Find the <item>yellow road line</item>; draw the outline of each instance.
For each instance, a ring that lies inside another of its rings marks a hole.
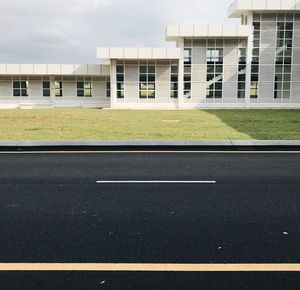
[[[29,154],[27,155],[34,154],[61,154],[237,154],[235,155],[242,154],[296,154],[300,154],[300,151],[0,151],[0,155],[16,155]]]
[[[300,264],[146,264],[144,263],[140,264],[128,263],[124,264],[120,263],[69,263],[0,263],[0,271],[96,271],[94,272],[101,271],[134,272],[300,272]]]

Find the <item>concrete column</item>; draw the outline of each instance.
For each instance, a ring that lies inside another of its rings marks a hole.
[[[252,34],[248,37],[247,50],[247,56],[246,75],[246,79],[245,98],[245,107],[249,109],[251,106],[251,67],[252,63],[253,43],[253,33],[250,33]],[[248,18],[248,25],[251,25],[252,27],[253,19],[253,13],[251,12],[247,14]]]
[[[184,81],[183,83],[184,77],[184,40],[183,38],[179,38],[177,42],[177,48],[178,46],[181,50],[181,55],[179,61],[179,71],[178,78],[179,76],[178,83],[178,108],[183,108],[184,106],[184,91],[183,93],[184,87]]]
[[[56,100],[55,93],[55,78],[54,76],[50,76],[49,78],[50,84],[50,103],[54,105],[55,105],[55,98]]]
[[[111,108],[115,108],[116,107],[117,99],[117,87],[116,70],[116,60],[111,60],[110,76],[111,84]]]

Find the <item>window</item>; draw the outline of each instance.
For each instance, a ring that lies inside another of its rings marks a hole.
[[[223,49],[221,48],[213,49],[215,48],[208,48],[207,51],[207,63],[217,63],[222,64],[223,62]]]
[[[171,67],[171,82],[170,97],[175,99],[178,98],[178,73],[179,69],[177,64],[172,64]]]
[[[276,41],[277,45],[276,52],[275,78],[274,83],[274,98],[277,99],[290,98],[291,88],[291,71],[292,55],[293,39],[293,35],[294,23],[290,21],[290,19],[287,14],[285,16],[284,13],[280,19],[277,18],[277,37]],[[291,19],[293,20],[293,16]]]
[[[192,68],[192,48],[185,48],[184,51],[184,96],[185,98],[190,99],[191,97],[191,88],[192,76],[191,72]]]
[[[251,93],[250,91],[251,98],[258,98],[258,81],[251,81]]]
[[[184,51],[184,64],[191,64],[192,62],[192,49],[190,48],[185,48]]]
[[[62,81],[55,81],[55,96],[58,97],[62,97],[63,95],[63,86]]]
[[[50,85],[50,81],[43,81],[43,97],[50,97],[51,95]]]
[[[238,98],[240,99],[245,98],[246,92],[246,72],[247,54],[247,49],[245,48],[239,48],[239,57],[238,76]]]
[[[92,97],[92,82],[90,81],[81,81],[77,82],[77,97]]]
[[[218,98],[222,98],[223,82],[223,48],[210,47],[212,48],[207,48],[206,57],[207,55],[207,71],[206,82],[207,80],[206,86],[207,90],[206,91],[206,98],[209,99]],[[215,45],[217,44],[214,40]]]
[[[117,77],[116,75],[117,81],[117,98],[120,99],[124,99],[125,95],[125,87],[124,83],[125,79],[125,70],[124,65],[118,65],[116,69],[117,73]]]
[[[25,97],[28,97],[28,91],[29,85],[28,81],[13,81],[13,96],[19,97],[21,96]]]
[[[155,91],[156,87],[155,83],[156,75],[156,69],[155,64],[147,62],[148,63],[141,63],[139,66],[139,94],[141,99],[155,99]]]
[[[109,78],[107,78],[106,81],[106,97],[109,98],[111,97],[111,83]]]
[[[254,14],[253,23],[254,32],[253,49],[252,55],[251,74],[251,90],[250,97],[254,99],[259,97],[258,96],[258,85],[259,73],[260,53],[261,32],[261,18],[262,18],[261,14]]]

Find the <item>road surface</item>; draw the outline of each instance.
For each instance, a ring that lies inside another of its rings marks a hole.
[[[300,154],[276,153],[136,153],[81,153],[0,154],[0,264],[5,267],[5,263],[75,263],[84,267],[85,263],[116,264],[202,264],[206,265],[225,264],[300,264]],[[0,275],[1,289],[63,289],[180,289],[221,289],[220,285],[229,285],[228,289],[259,289],[255,283],[273,283],[273,289],[300,289],[299,272],[224,273],[190,272],[78,272],[12,272],[2,271]],[[206,284],[206,288],[198,287]]]

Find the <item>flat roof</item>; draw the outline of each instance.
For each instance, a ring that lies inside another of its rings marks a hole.
[[[180,48],[172,47],[141,48],[135,47],[137,48],[129,47],[99,47],[97,50],[97,57],[99,60],[116,59],[122,59],[137,60],[141,59],[145,60],[148,59],[152,60],[173,59],[180,59],[181,53]]]
[[[76,75],[99,76],[110,76],[110,65],[90,64],[0,64],[0,75]]]
[[[250,36],[252,32],[252,27],[245,25],[235,25],[222,24],[218,25],[168,25],[166,31],[166,41],[175,41],[179,38],[213,38],[217,37],[226,38],[246,38]]]
[[[231,18],[239,18],[243,14],[250,11],[264,12],[268,12],[289,11],[289,12],[296,11],[300,11],[300,0],[235,0],[230,6],[228,10],[228,16]]]

